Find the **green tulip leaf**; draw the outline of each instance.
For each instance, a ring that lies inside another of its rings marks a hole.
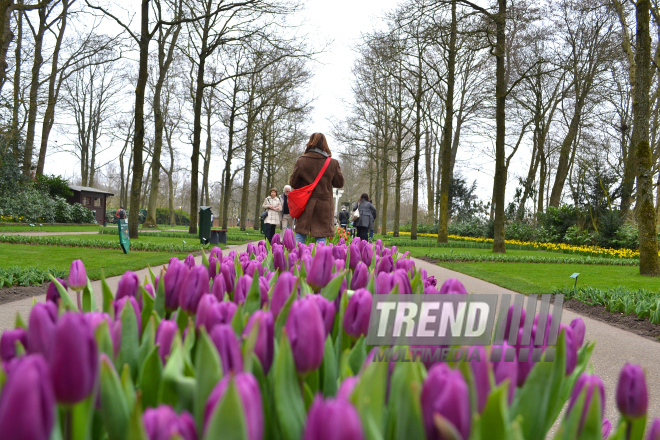
[[[260,287],[258,271],[255,270],[255,275],[252,279],[251,285],[247,294],[244,307],[246,313],[252,315],[255,311],[260,309],[261,305]]]
[[[99,352],[107,355],[109,359],[114,359],[114,346],[112,338],[109,327],[107,321],[103,320],[97,327],[95,330],[95,340],[96,340]]]
[[[186,410],[192,413],[193,407],[195,383],[195,379],[185,375],[186,365],[184,349],[179,335],[177,335],[172,344],[171,353],[163,371],[159,396],[160,401],[171,406],[177,411]]]
[[[109,363],[107,359],[103,358],[101,362],[101,385],[100,389],[101,411],[101,415],[108,434],[108,440],[125,440],[130,414],[130,409],[119,377],[113,366]]]
[[[237,389],[233,379],[232,379],[221,401],[219,401],[211,416],[203,438],[205,440],[248,440],[248,432],[244,408]]]
[[[353,372],[357,373],[359,371],[365,360],[367,355],[364,336],[360,336],[360,337],[351,350],[349,356],[348,360],[351,368]]]
[[[391,392],[389,400],[392,407],[392,414],[396,421],[393,436],[394,440],[406,440],[412,438],[425,438],[425,432],[421,412],[421,401],[420,397],[422,381],[419,368],[417,368],[414,362],[397,363],[392,375],[391,384]]]
[[[157,328],[155,322],[155,316],[152,315],[146,318],[148,319],[141,322],[145,323],[144,328],[138,352],[138,365],[142,365],[145,359],[151,351],[155,343],[155,336]]]
[[[344,270],[334,277],[326,286],[321,289],[321,295],[330,301],[334,301],[339,293],[339,291],[346,276],[349,270]]]
[[[114,318],[114,311],[112,307],[112,301],[114,300],[114,296],[106,281],[103,269],[101,269],[101,275],[102,295],[103,301],[102,308],[103,312],[108,313]]]
[[[203,247],[201,248],[202,256],[202,262],[204,266],[208,269],[209,267],[209,260],[205,252]]]
[[[297,293],[299,285],[300,278],[297,278],[294,284],[292,291],[287,300],[281,309],[275,321],[275,339],[279,341],[281,333],[285,325],[288,317],[289,312],[293,303],[297,297]]]
[[[198,427],[202,428],[205,404],[213,389],[222,377],[222,369],[220,356],[215,346],[205,329],[201,327],[198,341],[195,359],[196,379],[196,383],[194,395],[194,415]]]
[[[141,401],[140,396],[138,396],[137,401],[131,413],[129,424],[129,429],[127,433],[126,440],[149,440],[146,430],[144,426],[142,414],[142,408],[146,407]]]
[[[365,433],[368,440],[381,440],[383,435],[381,431],[383,425],[388,373],[388,362],[371,362],[360,375],[350,398],[351,402],[355,405],[364,427],[366,427]]]
[[[326,339],[324,346],[324,351],[323,360],[320,369],[320,375],[321,373],[320,381],[323,394],[326,397],[334,396],[337,391],[337,379],[338,375],[337,366],[337,360],[333,344],[331,334]]]
[[[64,305],[67,310],[78,311],[78,307],[72,300],[66,289],[62,285],[53,275],[49,273],[48,276],[53,283],[56,287]]]
[[[92,423],[96,400],[94,394],[92,394],[87,398],[71,407],[71,440],[85,440],[90,438]]]
[[[147,323],[151,316],[154,306],[154,298],[141,286],[139,286],[139,292],[142,296],[142,303],[141,320],[143,324]],[[143,325],[142,331],[144,332],[146,328],[146,325]]]
[[[161,270],[157,286],[155,286],[156,292],[155,294],[154,309],[160,318],[165,317],[165,289],[164,274],[163,270]]]
[[[137,376],[139,344],[139,330],[136,316],[131,302],[126,301],[124,306],[120,314],[121,323],[122,327],[121,332],[121,343],[116,364],[118,369],[122,368],[124,364],[128,364],[133,378]]]
[[[84,312],[91,312],[96,310],[96,305],[91,282],[89,278],[87,278],[87,283],[82,292],[82,306]]]
[[[492,391],[488,397],[486,404],[479,420],[479,425],[484,428],[481,433],[483,440],[506,440],[512,438],[511,429],[511,425],[509,419],[507,399],[508,398],[509,382],[507,380]]]
[[[141,365],[140,375],[138,381],[139,387],[141,391],[143,408],[152,407],[156,407],[160,403],[158,399],[159,395],[160,384],[163,367],[158,351],[159,346],[154,344]]]
[[[306,417],[305,405],[296,373],[292,350],[285,330],[283,330],[280,340],[276,359],[274,365],[274,397],[275,409],[281,430],[282,437],[286,440],[300,440]]]

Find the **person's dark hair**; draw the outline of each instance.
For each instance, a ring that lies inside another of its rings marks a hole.
[[[361,195],[361,199],[365,201],[369,201],[369,197],[367,193],[364,193]]]
[[[333,156],[328,146],[327,141],[325,137],[322,133],[313,133],[310,137],[310,139],[306,145],[306,152],[312,149],[317,149],[323,151],[328,154],[329,157]]]
[[[119,206],[121,207],[119,208],[123,210],[125,208],[123,206]]]
[[[270,195],[273,191],[276,193],[276,196],[279,195],[277,189],[273,188],[271,188],[269,192],[269,197]]]

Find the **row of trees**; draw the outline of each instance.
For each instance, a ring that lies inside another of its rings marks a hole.
[[[535,2],[524,0],[498,0],[490,9],[466,0],[408,0],[386,17],[385,30],[366,34],[358,48],[359,56],[354,68],[352,115],[335,126],[335,135],[350,145],[353,158],[362,158],[363,170],[374,182],[374,202],[380,213],[390,210],[389,191],[394,190],[394,234],[398,236],[401,195],[409,175],[411,181],[413,214],[410,234],[415,240],[419,222],[438,222],[438,241],[447,241],[450,185],[461,157],[472,157],[463,169],[494,168],[490,214],[495,230],[493,251],[505,252],[504,234],[506,218],[505,193],[507,181],[519,180],[515,209],[518,219],[534,217],[537,213],[573,200],[576,205],[591,198],[585,196],[585,180],[596,177],[609,210],[619,209],[622,216],[638,223],[643,274],[659,275],[656,230],[660,212],[660,187],[652,180],[658,175],[660,98],[658,85],[659,51],[653,57],[650,50],[658,44],[650,36],[660,33],[660,9],[646,1],[624,2],[617,0],[563,0]],[[419,205],[426,205],[426,219],[417,216]],[[386,216],[382,216],[381,232],[387,231]],[[529,161],[526,169],[511,164]]]

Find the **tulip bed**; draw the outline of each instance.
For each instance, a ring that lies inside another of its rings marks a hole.
[[[82,247],[104,249],[121,249],[119,241],[115,241],[81,238],[73,238],[65,236],[34,236],[12,235],[0,235],[0,243],[38,245],[55,246]],[[161,252],[195,252],[201,250],[198,241],[191,244],[184,244],[156,243],[133,240],[130,246],[131,250],[138,251]]]
[[[0,288],[5,287],[10,287],[14,285],[26,286],[33,285],[38,285],[42,284],[49,279],[48,275],[52,274],[58,277],[63,277],[65,271],[53,269],[24,268],[18,267],[10,267],[12,268],[4,269],[0,268]]]
[[[441,262],[484,262],[507,263],[568,264],[604,265],[621,266],[639,266],[639,259],[621,259],[594,257],[582,257],[582,258],[542,256],[521,256],[501,254],[482,254],[438,253],[428,252],[425,257]]]
[[[182,262],[175,258],[143,286],[132,271],[123,276],[115,293],[103,281],[102,302],[98,308],[82,260],[73,261],[67,281],[52,278],[46,302],[35,304],[26,323],[18,318],[16,329],[5,331],[0,339],[1,358],[0,431],[3,440],[92,439],[124,440],[209,439],[357,440],[416,439],[544,439],[567,401],[569,407],[556,435],[557,439],[643,439],[648,402],[644,373],[638,365],[625,365],[616,391],[621,420],[616,428],[603,418],[604,388],[599,377],[585,373],[594,344],[584,342],[585,328],[581,318],[562,326],[553,362],[517,362],[521,349],[547,349],[547,335],[544,345],[502,346],[504,352],[513,352],[513,362],[489,359],[490,347],[479,347],[480,360],[424,364],[418,360],[394,363],[378,361],[381,348],[364,344],[374,294],[468,294],[458,280],[446,280],[438,291],[435,279],[416,267],[414,261],[379,243],[371,245],[357,239],[332,245],[295,244],[291,233],[285,233],[283,242],[249,244],[247,252],[225,254],[217,247],[197,266],[191,256]],[[522,334],[522,328],[510,318],[505,332]],[[653,421],[648,438],[659,438],[660,421]],[[530,341],[535,341],[536,324]]]

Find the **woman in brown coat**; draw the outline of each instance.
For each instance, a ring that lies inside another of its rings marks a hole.
[[[344,184],[344,178],[337,160],[332,158],[327,168],[311,195],[304,211],[297,220],[295,228],[296,240],[304,242],[309,234],[318,242],[325,242],[326,237],[334,237],[334,215],[333,188],[342,188]],[[313,183],[324,165],[327,157],[331,157],[331,153],[324,135],[320,133],[314,133],[307,144],[305,153],[297,159],[292,175],[290,179],[290,184],[293,189],[297,189]]]

